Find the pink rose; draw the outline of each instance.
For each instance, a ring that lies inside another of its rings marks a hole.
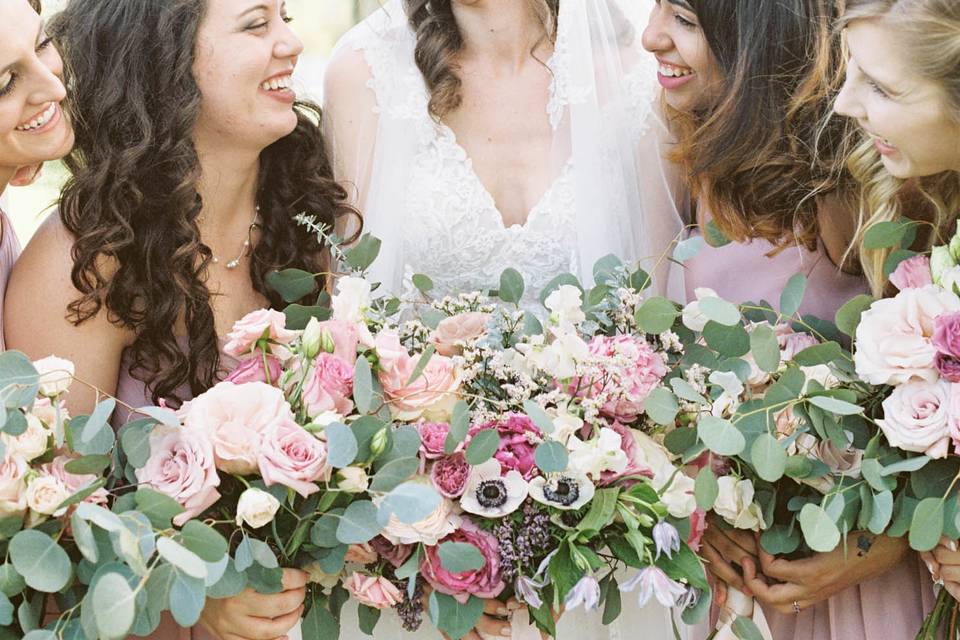
[[[543,434],[530,418],[521,414],[510,414],[502,421],[498,423],[494,422],[474,426],[470,428],[468,441],[481,431],[493,428],[498,431],[500,438],[500,443],[497,451],[494,456],[501,464],[501,473],[505,474],[512,470],[520,472],[526,481],[539,474],[535,461],[535,451],[537,447],[543,440]]]
[[[445,423],[421,422],[417,426],[421,439],[421,451],[426,459],[437,459],[445,456],[445,447],[446,439],[450,429],[449,424]]]
[[[242,360],[239,365],[225,380],[236,384],[245,384],[255,382],[261,382],[270,384],[274,386],[278,386],[283,370],[280,361],[275,357],[271,355],[266,357],[267,368],[264,367],[264,358],[256,356]]]
[[[482,312],[468,312],[447,318],[441,321],[430,337],[430,341],[436,345],[437,353],[446,356],[453,356],[462,353],[462,344],[477,339],[485,334],[490,315]]]
[[[322,480],[329,480],[331,469],[327,463],[327,451],[326,444],[318,439],[291,420],[273,424],[270,429],[264,436],[262,453],[259,459],[259,469],[266,485],[281,484],[293,489],[303,497],[307,497],[321,488],[315,483]]]
[[[644,339],[632,336],[621,335],[610,337],[600,335],[593,338],[589,344],[589,350],[592,355],[613,359],[613,363],[605,366],[611,375],[605,380],[595,380],[589,388],[589,392],[595,396],[604,391],[611,397],[601,408],[601,414],[619,422],[628,423],[635,421],[644,411],[644,402],[649,394],[661,381],[667,372],[663,359]],[[576,380],[572,385],[582,385],[583,381]]]
[[[270,309],[259,309],[248,314],[234,324],[233,328],[228,334],[224,352],[234,357],[239,358],[249,354],[256,346],[259,340],[265,339],[269,341],[271,352],[284,360],[291,354],[285,346],[298,336],[297,332],[286,330],[286,316],[278,311]]]
[[[951,384],[942,380],[931,382],[921,380],[906,383],[896,387],[888,398],[882,402],[884,418],[876,421],[892,446],[908,451],[923,453],[932,458],[941,458],[947,455],[951,432],[949,424],[949,408],[953,389]]]
[[[375,343],[380,365],[379,378],[392,412],[398,420],[415,420],[425,415],[448,414],[457,400],[457,394],[460,384],[458,371],[450,358],[440,355],[434,355],[418,378],[408,385],[420,358],[411,356],[401,344],[397,332],[393,330],[384,330],[376,338]]]
[[[499,546],[495,537],[475,524],[468,518],[463,518],[459,529],[443,539],[441,543],[451,541],[471,544],[479,550],[484,559],[484,566],[477,570],[458,573],[453,573],[443,568],[439,555],[439,545],[426,547],[424,557],[421,562],[421,574],[428,583],[439,592],[452,596],[462,603],[466,603],[470,595],[486,599],[496,598],[506,586],[501,577]]]
[[[231,474],[246,475],[256,472],[264,434],[277,424],[293,421],[294,416],[281,390],[261,382],[240,384],[224,381],[192,400],[184,404],[178,412],[186,429],[206,432],[213,446],[216,458],[217,468]]]
[[[925,286],[933,284],[932,276],[929,257],[926,255],[917,255],[900,262],[895,270],[889,277],[890,282],[896,286],[898,290],[902,291],[909,288],[921,288]]]
[[[360,342],[360,332],[356,323],[335,319],[321,322],[319,326],[322,333],[329,335],[334,347],[333,355],[353,367],[357,359],[357,348]]]
[[[705,512],[701,509],[697,508],[690,516],[691,529],[687,540],[687,544],[695,553],[699,552],[702,538],[708,526]]]
[[[795,332],[788,324],[780,324],[774,328],[781,351],[781,356],[782,360],[787,361],[791,360],[799,353],[807,348],[815,346],[819,344],[818,340],[813,336],[804,332]]]
[[[353,391],[354,367],[335,355],[321,352],[315,359],[307,375],[302,394],[303,402],[309,416],[313,418],[324,413],[334,411],[342,416],[349,414],[354,407],[351,398]]]
[[[434,463],[431,473],[431,480],[434,486],[441,495],[451,499],[458,498],[463,494],[471,471],[471,467],[462,453],[457,453],[451,456],[441,458]]]
[[[98,479],[96,474],[84,474],[80,475],[69,473],[64,466],[76,458],[68,455],[58,455],[50,462],[41,466],[40,470],[42,474],[51,476],[63,483],[71,495],[85,488]],[[105,488],[100,488],[83,500],[88,503],[104,505],[108,502],[109,494]]]
[[[150,434],[150,455],[146,465],[134,472],[138,482],[172,498],[184,507],[185,511],[174,518],[174,524],[179,526],[202,513],[219,499],[220,495],[216,488],[221,482],[216,470],[213,446],[206,431],[157,425]]]
[[[960,358],[958,358],[938,352],[935,357],[934,363],[937,370],[944,379],[955,383],[960,382]]]
[[[620,435],[622,449],[626,453],[628,461],[627,467],[623,472],[603,471],[598,485],[607,486],[623,478],[634,478],[643,477],[653,479],[655,475],[654,471],[648,466],[646,456],[640,447],[630,428],[616,422],[609,427]]]
[[[857,374],[868,383],[897,385],[916,379],[933,381],[940,377],[935,367],[936,348],[933,343],[936,318],[944,314],[960,311],[960,299],[951,292],[932,286],[905,289],[892,298],[879,300],[863,313],[856,332],[856,352],[854,356]]]
[[[354,572],[344,582],[344,586],[351,596],[357,600],[360,604],[379,609],[391,608],[403,601],[403,596],[399,589],[383,576],[372,576]]]
[[[371,540],[369,544],[378,555],[389,562],[394,568],[398,568],[404,564],[412,554],[414,549],[414,545],[404,544],[394,544],[382,536],[378,536]]]
[[[26,485],[25,478],[29,467],[26,461],[19,457],[13,456],[6,456],[0,459],[0,517],[22,516],[27,509],[26,498]]]
[[[960,382],[960,313],[944,313],[935,319],[932,342],[937,351],[935,366],[940,373],[951,382]]]
[[[954,452],[960,456],[960,384],[954,383],[950,385],[948,397],[948,404],[947,409],[949,434],[954,446]]]

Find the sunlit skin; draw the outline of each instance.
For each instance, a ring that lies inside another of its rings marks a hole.
[[[960,171],[960,113],[954,110],[943,87],[933,80],[921,76],[911,64],[909,52],[900,42],[895,31],[878,19],[855,20],[845,31],[850,54],[845,84],[836,102],[836,112],[854,119],[873,140],[885,167],[893,176],[904,179],[928,176],[948,171]]]
[[[690,112],[707,105],[710,99],[715,97],[720,89],[721,72],[691,6],[683,0],[658,0],[651,13],[649,24],[642,34],[643,47],[655,55],[659,66],[657,78],[664,91],[666,102],[677,111]]]
[[[43,162],[59,159],[68,153],[73,144],[73,132],[68,119],[60,106],[67,94],[62,81],[63,64],[59,54],[46,35],[43,22],[26,0],[7,0],[0,4],[0,193],[10,184],[22,184],[31,180]]]

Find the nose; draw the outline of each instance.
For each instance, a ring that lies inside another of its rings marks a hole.
[[[57,50],[51,45],[36,58],[36,62],[33,66],[36,70],[35,79],[27,100],[32,104],[41,105],[51,102],[62,102],[66,97],[66,89],[62,81],[63,69],[63,62]]]
[[[274,50],[274,55],[278,58],[284,59],[287,58],[297,58],[302,54],[304,47],[303,43],[296,33],[288,25],[284,23],[281,35],[276,44]]]
[[[841,115],[859,120],[865,119],[867,115],[862,103],[857,94],[853,75],[848,71],[844,84],[835,101],[834,107],[834,111]]]
[[[649,22],[642,35],[642,46],[648,51],[652,53],[656,53],[668,51],[673,48],[672,40],[664,27],[660,5],[656,4],[652,10]]]

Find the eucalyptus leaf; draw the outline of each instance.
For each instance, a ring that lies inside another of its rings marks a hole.
[[[342,544],[364,544],[378,535],[382,529],[377,517],[378,509],[371,501],[355,501],[349,505],[341,517],[336,532],[336,538]]]
[[[445,570],[455,574],[480,570],[485,564],[484,557],[477,547],[469,543],[447,541],[440,544],[438,551],[441,565]]]
[[[779,370],[781,354],[777,338],[772,328],[766,324],[760,324],[755,327],[750,335],[750,350],[758,367],[763,371],[773,373]]]
[[[118,573],[107,573],[99,578],[93,590],[93,602],[95,617],[98,629],[102,638],[112,639],[125,637],[133,625],[136,615],[136,598],[126,578]]]
[[[357,457],[359,446],[356,436],[350,427],[340,422],[332,422],[325,429],[328,451],[328,463],[335,469],[342,469],[352,464]]]
[[[920,552],[929,551],[936,547],[942,534],[944,526],[944,501],[939,498],[925,498],[919,502],[913,514],[908,540],[911,548]]]
[[[784,475],[787,461],[787,453],[776,438],[768,433],[763,433],[755,439],[750,450],[750,459],[759,476],[769,482],[776,482]]]
[[[384,523],[389,520],[389,514],[393,514],[402,524],[413,524],[422,520],[434,512],[439,505],[442,498],[432,486],[412,481],[400,485],[387,494],[381,503],[379,509],[379,520]]]
[[[672,426],[679,411],[679,405],[675,396],[667,387],[661,386],[652,390],[646,399],[644,403],[645,412],[649,418],[659,425]]]
[[[53,593],[60,591],[69,581],[72,569],[72,564],[65,550],[47,534],[35,529],[19,531],[11,540],[8,549],[10,560],[17,571],[24,579],[28,586],[40,592]]]
[[[518,304],[522,298],[525,287],[523,277],[516,269],[508,268],[503,271],[500,276],[499,295],[500,299],[508,303]]]
[[[674,303],[662,297],[655,296],[644,301],[638,309],[635,315],[636,322],[641,330],[650,334],[659,334],[671,329],[680,312]]]
[[[392,490],[415,474],[419,468],[420,460],[414,457],[392,460],[379,469],[373,478],[370,485],[369,490],[373,492],[388,492]]]
[[[836,312],[835,319],[836,325],[841,332],[850,337],[854,337],[863,312],[875,301],[873,297],[865,294],[861,294],[848,301]]]
[[[369,414],[374,408],[374,399],[372,374],[369,362],[363,357],[359,357],[355,365],[353,395],[358,411],[362,414]]]
[[[699,437],[710,450],[718,455],[733,456],[740,454],[746,448],[746,441],[742,433],[731,423],[727,420],[706,414],[700,419],[697,429]]]
[[[840,542],[840,532],[835,521],[831,519],[824,509],[818,505],[812,503],[808,503],[801,509],[799,519],[804,538],[812,550],[825,553],[833,551]]]
[[[558,441],[549,440],[538,445],[535,451],[535,463],[542,473],[558,473],[566,471],[569,461],[569,456],[566,447]]]
[[[699,299],[698,304],[700,311],[707,319],[722,325],[731,326],[738,324],[741,320],[741,316],[740,312],[735,305],[723,299],[711,296]]]
[[[500,444],[500,437],[497,429],[489,428],[477,432],[471,439],[466,451],[466,460],[470,465],[475,466],[482,464],[494,456]]]
[[[796,273],[788,281],[780,297],[780,310],[782,314],[789,317],[794,315],[799,309],[803,300],[807,284],[807,277],[802,273]]]
[[[266,284],[279,294],[286,303],[294,303],[315,291],[317,286],[316,275],[299,269],[285,269],[281,271],[271,271],[266,278]]]
[[[200,557],[171,538],[162,536],[157,541],[157,553],[162,557],[188,576],[202,580],[206,578],[207,572],[206,564]]]

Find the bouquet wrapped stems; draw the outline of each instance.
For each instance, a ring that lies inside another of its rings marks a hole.
[[[915,640],[954,640],[960,637],[958,622],[960,622],[960,603],[945,589],[941,588],[932,612],[925,620]]]

